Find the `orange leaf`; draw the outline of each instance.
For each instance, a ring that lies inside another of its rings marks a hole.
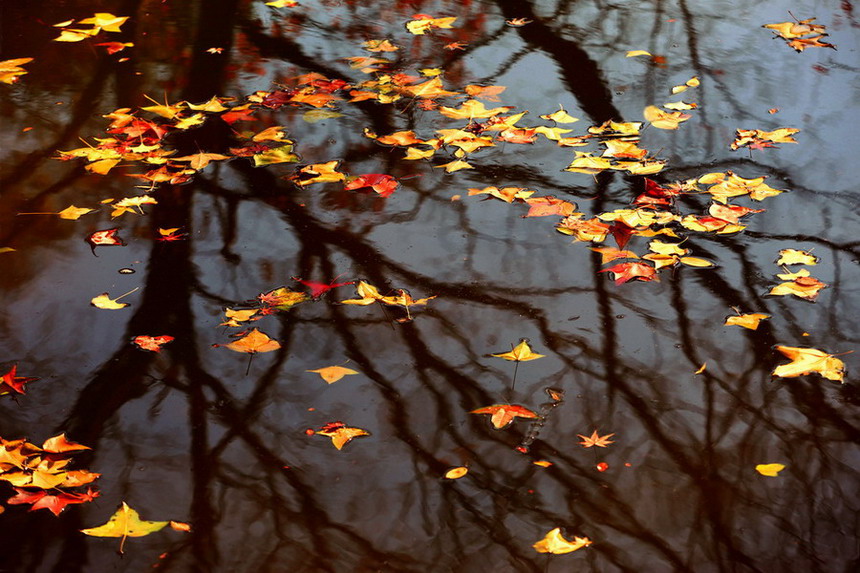
[[[512,423],[516,417],[520,417],[528,419],[535,419],[539,417],[536,413],[520,405],[512,404],[498,404],[480,408],[469,412],[475,414],[490,414],[492,424],[495,429],[503,429]]]
[[[281,346],[279,342],[270,338],[269,336],[255,328],[245,336],[233,342],[223,345],[219,345],[235,351],[252,354],[256,353],[267,352],[279,349]]]
[[[602,447],[607,447],[609,444],[616,443],[608,439],[616,434],[612,433],[604,436],[599,436],[596,430],[590,436],[576,435],[583,439],[579,444],[586,448],[595,446]]]

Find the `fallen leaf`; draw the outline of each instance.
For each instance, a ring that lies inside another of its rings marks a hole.
[[[349,427],[341,422],[332,422],[324,426],[316,431],[317,434],[330,437],[334,446],[340,450],[355,437],[370,436],[370,433],[363,429],[355,427]]]
[[[461,478],[466,475],[469,471],[467,467],[460,466],[462,467],[456,467],[448,470],[444,475],[445,479],[454,480]]]
[[[399,185],[398,181],[392,176],[385,174],[364,174],[352,178],[345,184],[344,189],[349,190],[354,190],[369,187],[378,194],[383,197],[387,197],[394,193]]]
[[[775,346],[777,350],[793,361],[789,363],[777,366],[772,374],[779,377],[797,377],[815,372],[830,380],[844,382],[844,364],[842,360],[815,348],[808,348],[781,346]]]
[[[252,354],[274,351],[282,347],[280,343],[259,330],[254,328],[245,336],[233,342],[217,346],[222,346],[234,351]]]
[[[626,57],[645,56],[649,56],[653,55],[649,52],[644,50],[633,50],[626,53]]]
[[[351,375],[360,374],[357,371],[347,368],[339,366],[331,366],[313,370],[306,370],[306,372],[318,373],[323,380],[329,384],[332,384],[347,375]]]
[[[123,554],[124,543],[127,537],[142,537],[160,530],[168,525],[168,521],[145,521],[140,519],[139,514],[122,501],[122,506],[112,515],[108,522],[100,526],[81,530],[83,534],[99,537],[121,537],[119,553]]]
[[[125,242],[117,235],[119,228],[113,228],[94,232],[85,239],[91,246],[93,249],[97,246],[124,246]]]
[[[532,462],[535,465],[542,467],[550,467],[554,464],[552,462],[545,460],[537,460]]]
[[[495,429],[503,429],[509,425],[518,417],[529,419],[538,419],[538,414],[520,405],[514,404],[497,404],[476,409],[470,412],[473,414],[487,414],[491,415],[491,423]]]
[[[534,21],[529,19],[523,18],[514,18],[508,20],[507,19],[505,23],[509,26],[514,27],[520,27],[528,24]]]
[[[8,84],[12,84],[18,81],[19,77],[28,73],[28,72],[21,67],[23,65],[33,61],[33,58],[18,58],[2,61],[0,61],[0,82]]]
[[[154,336],[141,335],[133,337],[132,341],[135,345],[142,349],[154,352],[160,352],[163,345],[174,340],[173,336],[166,335]]]
[[[747,314],[742,314],[735,316],[728,316],[725,321],[725,325],[737,325],[752,330],[757,330],[760,321],[770,318],[770,315],[759,313],[749,313]]]
[[[504,353],[492,354],[492,356],[502,358],[506,360],[520,362],[538,359],[544,357],[545,355],[534,353],[528,344],[528,340],[524,338],[510,351]]]
[[[423,35],[429,30],[441,28],[450,29],[457,18],[455,17],[446,17],[436,18],[423,14],[417,14],[413,16],[413,20],[406,23],[407,30],[413,34],[418,35]]]
[[[560,528],[555,528],[547,533],[543,539],[533,544],[534,549],[540,553],[563,554],[569,553],[588,546],[593,543],[588,538],[575,536],[573,541],[568,541],[562,536]]]
[[[785,465],[778,463],[770,463],[768,464],[759,464],[755,466],[756,471],[762,475],[770,477],[777,477],[779,472],[785,468]]]
[[[666,112],[652,105],[644,108],[643,115],[646,121],[650,122],[653,127],[661,129],[672,130],[678,129],[680,123],[685,121],[692,117],[690,114],[686,114],[679,111]]]
[[[694,371],[694,375],[697,375],[702,373],[706,370],[707,364],[706,362],[701,365],[701,366],[695,373]]]
[[[618,264],[597,272],[611,272],[614,276],[615,284],[619,285],[632,280],[651,281],[655,281],[659,282],[659,277],[657,276],[655,267],[645,263],[635,262],[627,262]]]
[[[20,394],[25,394],[24,385],[40,379],[37,377],[23,377],[17,376],[17,364],[13,364],[8,372],[0,376],[0,395],[6,394],[13,392]]]
[[[779,266],[786,265],[800,264],[807,265],[815,265],[818,263],[819,259],[809,252],[793,249],[784,249],[779,251],[780,258],[774,263]]]
[[[778,296],[789,295],[793,295],[813,303],[817,298],[820,290],[828,286],[828,285],[811,276],[799,276],[791,281],[781,283],[771,288],[768,294]]]
[[[110,298],[107,292],[101,294],[91,299],[91,305],[101,309],[105,309],[112,310],[124,308],[131,305],[128,303],[119,303],[118,300],[138,290],[139,286],[130,291],[113,299]]]
[[[609,444],[616,443],[608,439],[616,434],[613,433],[599,437],[597,430],[594,430],[591,436],[577,435],[577,436],[583,439],[580,443],[583,447],[588,448],[595,446],[602,447],[607,447]]]

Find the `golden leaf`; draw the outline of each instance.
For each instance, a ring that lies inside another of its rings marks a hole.
[[[756,471],[762,475],[770,477],[777,477],[779,472],[785,468],[785,465],[778,463],[770,463],[768,464],[759,464],[755,466]]]
[[[737,325],[748,329],[755,330],[758,328],[760,321],[770,318],[770,315],[759,313],[750,313],[746,314],[741,314],[737,316],[730,316],[726,318],[725,325]]]
[[[491,356],[499,357],[511,361],[516,361],[518,362],[538,359],[545,356],[545,355],[534,353],[528,344],[527,339],[521,339],[520,343],[509,352],[494,354]]]
[[[281,348],[280,343],[259,330],[255,328],[245,336],[233,342],[220,346],[223,346],[234,351],[252,354],[272,351]]]
[[[329,384],[332,384],[347,375],[352,375],[359,374],[357,371],[347,368],[339,366],[331,366],[313,370],[306,370],[306,372],[318,373],[323,380]]]
[[[460,466],[462,467],[456,467],[448,470],[444,475],[445,478],[452,480],[458,479],[466,475],[469,471],[467,467]]]
[[[563,554],[569,553],[588,546],[593,543],[587,538],[575,536],[573,541],[568,541],[562,536],[560,528],[555,528],[547,533],[544,538],[532,545],[536,551],[540,553]]]
[[[777,366],[773,372],[773,376],[784,377],[796,377],[816,372],[827,379],[842,382],[844,381],[844,365],[843,361],[818,349],[782,346],[777,346],[776,349],[793,361],[792,362]]]

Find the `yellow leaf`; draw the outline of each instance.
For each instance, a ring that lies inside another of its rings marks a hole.
[[[737,325],[748,329],[755,330],[758,328],[760,321],[770,318],[770,315],[759,313],[750,313],[746,314],[741,314],[737,316],[730,316],[726,318],[725,325]]]
[[[117,297],[114,299],[110,299],[109,294],[106,292],[91,299],[91,304],[98,308],[111,310],[124,308],[131,305],[128,303],[122,303],[116,302],[121,298],[138,290],[138,286],[135,289]]]
[[[345,179],[345,174],[336,171],[339,161],[334,160],[325,163],[308,165],[300,169],[291,179],[298,185],[303,187],[313,183],[321,183],[341,181]]]
[[[811,276],[800,276],[789,282],[784,282],[771,288],[768,294],[780,296],[785,295],[793,295],[806,300],[814,302],[817,298],[820,290],[826,287],[826,284]]]
[[[223,346],[234,351],[252,354],[273,351],[281,348],[280,343],[259,330],[255,328],[245,336],[233,342],[220,346]]]
[[[768,464],[759,464],[755,466],[756,471],[762,475],[770,477],[777,477],[778,473],[785,468],[785,465],[778,463],[770,463]]]
[[[509,352],[494,354],[491,356],[499,357],[507,360],[520,362],[521,361],[527,361],[541,358],[545,356],[545,355],[534,353],[529,346],[526,339],[521,339],[520,343]]]
[[[812,265],[816,265],[819,259],[807,251],[803,251],[792,249],[784,249],[779,251],[780,257],[775,264],[780,265],[791,265],[795,264]]]
[[[562,536],[560,528],[555,528],[547,533],[544,538],[532,545],[536,551],[540,553],[563,554],[569,553],[588,546],[593,543],[587,538],[575,536],[573,541],[568,541]]]
[[[673,130],[678,129],[679,124],[687,120],[692,116],[680,112],[666,112],[652,105],[645,108],[643,114],[646,121],[650,122],[652,126],[661,129]]]
[[[298,2],[295,0],[274,0],[266,3],[267,6],[271,6],[276,8],[293,7],[298,6]]]
[[[467,162],[463,160],[456,160],[445,164],[434,166],[436,168],[443,168],[449,173],[464,169],[472,169],[473,167]]]
[[[460,466],[462,467],[457,467],[450,469],[445,473],[444,478],[452,480],[458,479],[466,475],[469,471],[467,467]]]
[[[551,114],[539,116],[544,119],[551,120],[557,123],[572,123],[580,120],[571,116],[567,113],[561,105],[559,105],[559,110]]]
[[[272,148],[253,156],[254,162],[254,166],[257,167],[280,163],[291,163],[299,161],[300,157],[293,152],[293,144],[288,144],[276,148]]]
[[[659,240],[654,240],[649,243],[649,249],[655,253],[667,255],[684,255],[690,251],[687,249],[680,248],[678,243],[665,243]]]
[[[330,437],[334,446],[340,451],[348,442],[357,437],[368,436],[371,434],[363,429],[355,427],[348,427],[339,423],[333,423],[328,427],[316,432],[321,435]]]
[[[532,462],[535,465],[542,467],[549,467],[553,465],[553,463],[546,460],[537,460]]]
[[[701,367],[693,374],[696,375],[703,373],[706,369],[707,365],[707,362],[706,362],[701,365]]]
[[[701,258],[697,257],[680,257],[680,263],[690,266],[702,268],[706,268],[713,267],[714,263],[706,259]]]
[[[218,113],[227,110],[228,108],[222,105],[221,101],[217,97],[213,96],[211,99],[203,104],[197,105],[191,104],[186,102],[189,108],[194,111],[201,111]]]
[[[489,118],[508,111],[511,107],[509,106],[487,109],[482,102],[475,99],[470,99],[461,104],[460,108],[454,108],[442,106],[438,109],[439,113],[447,117],[458,119]]]
[[[341,379],[346,375],[352,375],[359,374],[357,371],[347,368],[339,366],[330,366],[324,368],[313,370],[305,370],[308,372],[318,373],[323,380],[329,384],[331,384]]]
[[[844,381],[844,363],[839,359],[818,349],[781,346],[777,346],[776,349],[793,361],[792,362],[777,366],[773,372],[773,376],[784,377],[796,377],[816,372],[827,379],[842,382]]]
[[[82,24],[89,24],[108,32],[120,32],[120,26],[126,22],[130,17],[119,17],[109,13],[97,13],[92,17],[82,20],[77,23]]]
[[[145,521],[140,519],[139,514],[123,501],[121,508],[114,513],[106,524],[97,527],[81,530],[83,534],[99,537],[121,537],[120,553],[123,553],[124,542],[127,537],[141,537],[160,530],[168,525],[168,521]]]
[[[59,218],[70,220],[76,220],[85,214],[89,213],[93,211],[93,209],[75,207],[74,205],[70,205],[70,206],[63,210],[57,213],[61,217]]]
[[[0,82],[10,84],[14,83],[19,76],[29,73],[21,67],[22,65],[33,61],[33,58],[18,58],[2,61],[0,61]]]
[[[424,17],[407,22],[406,27],[409,32],[416,35],[422,35],[429,30],[436,28],[450,29],[457,18],[455,17],[446,17],[438,18]]]
[[[99,28],[94,28],[92,29],[66,29],[62,30],[60,35],[52,41],[63,42],[78,42],[98,34],[100,30]]]
[[[343,114],[329,110],[316,109],[312,110],[309,110],[303,114],[302,118],[305,122],[314,123],[327,119],[343,117]]]
[[[633,50],[626,53],[626,57],[645,56],[651,56],[651,53],[647,51],[643,50]]]

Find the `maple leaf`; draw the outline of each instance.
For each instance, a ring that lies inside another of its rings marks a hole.
[[[12,84],[18,81],[19,77],[28,73],[26,70],[21,67],[23,65],[33,61],[33,58],[18,58],[2,61],[0,61],[0,82],[8,84]]]
[[[395,178],[389,175],[383,174],[363,174],[350,179],[345,185],[343,189],[350,190],[361,189],[367,187],[372,189],[382,197],[388,197],[396,190],[399,184]]]
[[[430,30],[438,28],[450,29],[457,18],[455,17],[445,17],[437,18],[424,14],[415,14],[412,21],[406,22],[406,27],[409,32],[415,35],[422,35]]]
[[[17,376],[17,364],[13,364],[8,372],[0,376],[0,395],[7,394],[13,392],[20,394],[25,394],[24,385],[40,379],[39,377],[25,377]]]
[[[94,232],[89,235],[86,240],[91,246],[93,253],[96,246],[124,246],[125,242],[117,235],[119,228],[113,228]]]
[[[173,336],[165,335],[156,336],[141,335],[133,337],[132,341],[135,345],[144,350],[155,352],[160,352],[163,345],[169,343],[175,339]]]
[[[809,38],[800,38],[794,39],[788,42],[788,45],[796,51],[801,52],[810,47],[828,47],[835,50],[836,48],[833,44],[822,41],[822,38],[828,34],[821,35]]]
[[[598,247],[590,249],[601,254],[601,265],[617,259],[630,258],[636,259],[640,258],[636,253],[626,250],[620,250],[614,247]]]
[[[34,511],[40,509],[47,509],[57,516],[70,504],[79,504],[91,501],[100,495],[100,493],[89,488],[85,494],[79,494],[67,492],[63,492],[55,495],[50,495],[46,490],[33,491],[22,488],[15,487],[16,495],[7,500],[7,504],[32,504],[30,511]]]
[[[443,168],[449,173],[464,169],[471,169],[474,167],[467,162],[463,160],[456,160],[443,164],[434,166],[434,168]]]
[[[509,425],[518,417],[529,419],[535,419],[539,418],[538,414],[520,405],[514,404],[497,404],[476,409],[470,412],[474,414],[487,414],[491,415],[491,423],[495,429],[503,429]]]
[[[497,96],[506,90],[506,86],[494,85],[484,86],[472,84],[465,86],[464,90],[469,96],[483,99],[489,101],[497,102],[501,100]]]
[[[44,451],[52,453],[60,453],[74,451],[90,450],[90,447],[77,443],[69,441],[66,437],[64,433],[58,435],[45,440],[41,447]]]
[[[645,263],[635,262],[621,263],[598,272],[610,272],[614,274],[615,285],[619,285],[631,280],[652,281],[660,282],[654,267]]]
[[[388,39],[383,39],[381,40],[370,40],[363,42],[362,46],[366,50],[372,52],[390,52],[399,50],[399,47],[395,45]]]
[[[229,159],[229,156],[215,153],[206,153],[202,151],[193,155],[173,158],[174,161],[187,161],[192,169],[199,170],[203,169],[212,161],[217,161]]]
[[[307,370],[305,371],[319,374],[322,379],[329,384],[332,384],[347,375],[351,375],[360,374],[357,371],[347,368],[339,366],[331,366],[314,370]]]
[[[504,201],[511,204],[516,199],[525,200],[535,193],[525,188],[513,187],[507,187],[500,189],[494,186],[490,186],[482,189],[472,188],[468,188],[468,196],[473,196],[481,194],[486,194]]]
[[[602,447],[606,447],[615,442],[608,439],[616,434],[612,433],[604,436],[599,436],[596,429],[590,436],[578,435],[577,436],[583,439],[580,443],[583,447],[588,448],[595,446]]]
[[[789,363],[777,366],[772,374],[779,377],[797,377],[815,372],[830,380],[844,382],[844,364],[842,360],[815,348],[807,348],[783,346],[775,346],[777,350],[793,361]]]
[[[567,540],[562,536],[560,528],[555,528],[546,534],[544,538],[532,545],[538,553],[564,554],[569,553],[593,544],[589,538],[575,536],[572,542]]]
[[[774,263],[779,266],[786,265],[800,264],[807,265],[815,265],[818,263],[819,259],[809,252],[792,249],[783,249],[779,251],[780,258]]]
[[[302,187],[315,183],[335,182],[344,180],[346,176],[336,170],[340,162],[336,159],[325,163],[308,165],[298,170],[296,174],[290,177],[293,182]]]
[[[402,86],[399,90],[414,97],[427,98],[435,98],[458,95],[458,93],[445,90],[442,81],[440,77],[435,77],[425,82],[414,86]]]
[[[101,309],[114,310],[121,309],[131,305],[128,303],[119,303],[118,300],[136,291],[139,287],[136,288],[113,299],[109,298],[109,293],[105,292],[91,299],[91,305]]]
[[[280,343],[259,330],[254,328],[245,336],[230,343],[217,346],[222,346],[234,351],[244,353],[253,354],[273,351],[281,348]]]
[[[771,288],[768,294],[777,296],[788,295],[793,295],[808,301],[813,302],[817,299],[820,290],[828,286],[828,285],[811,276],[798,276],[791,281],[781,283]]]
[[[678,111],[668,112],[662,110],[652,105],[645,108],[643,114],[646,121],[650,122],[653,127],[661,129],[672,130],[678,129],[680,123],[685,121],[693,116]]]
[[[763,209],[753,209],[741,206],[728,204],[724,205],[717,203],[713,203],[709,206],[708,213],[712,216],[733,224],[738,224],[740,218],[748,214],[763,212]]]
[[[506,106],[489,109],[486,108],[483,103],[475,99],[469,99],[462,103],[459,108],[454,108],[443,106],[438,109],[441,114],[449,118],[458,119],[490,118],[514,108],[510,106]]]
[[[524,26],[534,21],[529,19],[523,18],[513,18],[505,21],[506,25],[513,27],[519,27]]]
[[[172,242],[184,240],[188,237],[188,233],[183,233],[179,232],[181,228],[158,228],[159,237],[156,240],[164,242]]]
[[[331,438],[333,444],[339,451],[355,437],[370,436],[370,433],[363,429],[355,427],[349,427],[340,421],[327,424],[320,428],[316,433]]]
[[[88,24],[105,31],[118,33],[121,32],[120,27],[130,18],[116,16],[110,13],[96,13],[92,17],[79,21],[78,24]]]
[[[274,148],[265,148],[261,153],[253,154],[254,166],[258,167],[281,163],[294,163],[300,161],[300,157],[293,152],[294,146],[290,143]]]
[[[327,284],[313,281],[304,280],[299,277],[290,277],[294,280],[311,289],[310,295],[315,300],[320,298],[324,294],[330,290],[342,286],[355,285],[355,281],[339,283],[332,282]]]
[[[762,475],[770,477],[777,477],[779,472],[785,468],[785,464],[775,463],[770,463],[768,464],[759,464],[755,466],[755,470]]]
[[[123,501],[122,506],[114,513],[106,523],[100,526],[81,530],[83,534],[99,537],[121,537],[119,553],[123,554],[124,543],[127,537],[142,537],[162,529],[168,525],[169,521],[145,521],[140,519],[138,512],[131,508]]]
[[[502,353],[492,354],[492,356],[502,358],[506,360],[520,362],[538,359],[544,357],[545,355],[534,353],[528,344],[528,339],[523,338],[511,351]]]
[[[145,214],[142,208],[142,205],[147,204],[157,204],[157,200],[148,195],[144,195],[136,197],[130,197],[124,198],[113,204],[114,209],[111,213],[111,217],[115,218],[128,212],[137,213],[141,215]]]
[[[451,42],[453,43],[446,44],[443,49],[452,50],[450,51],[457,50],[465,50],[466,43],[460,42]]]
[[[571,116],[567,113],[561,104],[559,104],[559,110],[551,114],[540,115],[541,118],[553,121],[557,123],[572,123],[580,120],[579,119]]]
[[[736,316],[728,316],[725,320],[725,325],[737,325],[751,330],[755,330],[758,328],[760,321],[770,318],[770,315],[759,313],[750,313],[746,314],[740,314]]]
[[[280,311],[288,310],[294,306],[303,302],[306,302],[309,298],[307,294],[299,291],[293,291],[285,287],[280,287],[266,293],[261,294],[257,296],[261,303],[268,307],[273,307]]]
[[[772,24],[766,24],[761,27],[771,29],[777,35],[785,39],[792,39],[802,37],[807,35],[823,33],[826,26],[818,24],[812,24],[815,18],[806,19],[794,22],[784,22]]]
[[[552,196],[544,196],[542,197],[534,197],[526,198],[525,201],[530,207],[528,212],[524,217],[538,217],[555,215],[565,217],[569,216],[576,210],[576,204],[556,198]]]
[[[769,132],[756,129],[754,130],[746,130],[740,129],[736,130],[736,137],[730,146],[734,151],[741,147],[757,145],[759,149],[764,146],[773,147],[775,143],[797,143],[797,141],[791,136],[801,130],[794,128],[781,128]]]

